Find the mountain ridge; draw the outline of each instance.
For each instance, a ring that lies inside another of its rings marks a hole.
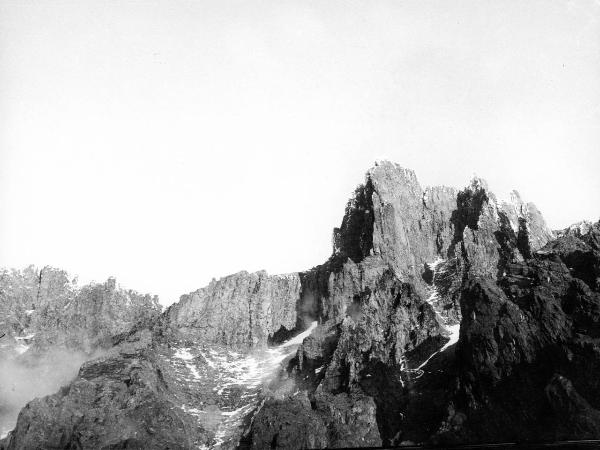
[[[446,443],[477,443],[487,435],[497,439],[573,437],[563,425],[556,437],[530,424],[549,410],[556,418],[567,408],[578,407],[577,436],[596,436],[598,399],[589,393],[596,384],[584,374],[577,376],[565,361],[581,365],[598,346],[594,318],[600,308],[598,250],[600,222],[580,230],[554,235],[533,203],[524,203],[516,192],[510,203],[499,203],[484,181],[475,177],[463,191],[444,187],[421,188],[414,172],[386,161],[372,167],[347,204],[341,226],[334,229],[332,255],[326,262],[306,271],[282,275],[244,271],[212,281],[209,285],[184,296],[160,315],[115,338],[107,356],[85,364],[71,387],[31,403],[21,413],[16,428],[2,444],[3,448],[23,448],[41,442],[49,447],[104,448],[236,448],[298,448],[396,445],[411,442]],[[230,367],[231,354],[242,351],[247,368],[313,322],[318,325],[293,354],[281,353],[282,368],[260,386],[235,380],[211,393],[193,383],[216,367]],[[532,399],[514,420],[505,419],[507,398],[516,401],[510,389]],[[225,442],[222,426],[236,418]],[[514,388],[519,376],[527,380],[527,390]],[[108,418],[117,409],[124,428]],[[560,358],[547,357],[550,348],[560,348]]]

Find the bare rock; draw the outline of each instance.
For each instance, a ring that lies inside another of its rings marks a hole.
[[[298,274],[278,275],[268,275],[265,271],[255,273],[241,272],[213,281],[206,287],[181,297],[180,301],[169,308],[166,314],[169,328],[180,337],[244,348],[266,346],[268,339],[282,328],[293,330],[297,324],[296,308],[300,297],[300,279]]]

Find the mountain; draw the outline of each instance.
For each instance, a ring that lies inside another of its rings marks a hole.
[[[383,161],[371,168],[347,205],[341,226],[333,231],[333,255],[322,264],[304,272],[282,275],[242,272],[211,282],[208,286],[184,296],[161,315],[151,316],[113,337],[105,354],[82,365],[75,380],[52,395],[29,402],[19,415],[16,427],[0,445],[8,449],[43,448],[119,449],[124,448],[311,448],[370,447],[417,443],[444,445],[477,443],[600,438],[600,401],[598,383],[600,356],[600,222],[554,232],[548,228],[539,210],[513,192],[509,201],[499,202],[483,180],[475,178],[463,191],[444,187],[421,187],[413,171]]]
[[[0,429],[3,435],[14,426],[18,412],[26,402],[37,396],[43,396],[55,391],[74,377],[82,363],[112,346],[112,336],[127,331],[138,321],[151,321],[159,316],[161,310],[156,297],[118,288],[114,277],[103,283],[92,283],[80,287],[65,271],[47,266],[40,269],[30,266],[22,270],[0,270],[0,325],[3,336],[0,340]]]

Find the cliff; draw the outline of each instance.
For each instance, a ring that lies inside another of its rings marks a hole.
[[[182,296],[179,302],[170,307],[166,314],[166,321],[170,330],[179,337],[243,348],[265,346],[268,340],[276,337],[276,333],[283,334],[294,329],[297,324],[296,308],[300,297],[300,280],[298,274],[280,275],[268,275],[265,271],[253,273],[242,272],[213,281],[207,286],[189,294]]]
[[[156,296],[143,295],[131,290],[125,290],[118,287],[114,278],[110,278],[104,283],[93,283],[78,287],[75,279],[70,279],[65,271],[47,266],[39,270],[32,265],[22,270],[3,270],[0,274],[0,293],[3,331],[7,334],[2,344],[5,351],[15,350],[19,353],[29,349],[27,355],[42,353],[49,348],[64,347],[70,350],[91,353],[106,344],[110,346],[110,340],[113,335],[129,330],[133,324],[140,320],[152,320],[160,315],[161,309]]]

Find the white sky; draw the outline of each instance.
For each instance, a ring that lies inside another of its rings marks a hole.
[[[126,287],[159,294],[164,305],[218,277],[243,269],[285,272],[307,269],[330,256],[331,229],[340,223],[347,198],[376,159],[389,159],[416,170],[421,183],[464,187],[474,172],[485,178],[501,197],[513,187],[538,205],[553,229],[600,216],[600,2],[552,1],[301,1],[56,1],[0,0],[0,265],[20,267],[30,263],[62,267],[86,281],[114,276]]]

